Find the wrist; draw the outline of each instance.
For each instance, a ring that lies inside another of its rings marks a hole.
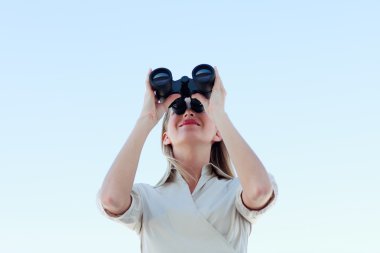
[[[158,122],[154,116],[150,114],[141,114],[137,120],[136,125],[139,125],[137,126],[142,127],[149,130],[153,129],[154,127]]]
[[[224,110],[222,111],[216,111],[212,113],[212,118],[214,122],[217,126],[223,124],[227,119],[228,121],[228,116],[226,112]]]
[[[218,121],[217,120],[222,118],[227,117],[227,112],[226,114],[225,110],[216,110],[209,112],[209,113],[212,119],[213,117],[214,121]]]

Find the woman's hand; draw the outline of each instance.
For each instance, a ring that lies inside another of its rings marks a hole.
[[[203,105],[206,112],[213,121],[220,113],[225,113],[224,107],[225,103],[225,98],[227,94],[225,90],[221,79],[216,66],[214,66],[215,74],[215,79],[213,88],[209,99],[206,98],[202,95],[198,93],[192,95],[192,98],[195,98],[199,100],[202,104]]]
[[[166,98],[164,102],[160,103],[159,102],[156,98],[153,90],[151,87],[149,80],[150,73],[152,72],[152,69],[150,68],[147,75],[145,82],[146,86],[146,91],[145,93],[143,107],[140,116],[140,118],[145,118],[150,120],[152,124],[156,125],[163,115],[168,109],[168,108],[173,101],[181,95],[177,94],[173,94]]]

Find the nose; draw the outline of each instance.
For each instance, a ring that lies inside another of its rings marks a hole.
[[[185,118],[190,117],[194,117],[194,112],[189,108],[187,108],[183,116]]]
[[[191,104],[190,105],[191,99],[192,98],[188,97],[183,100],[187,103],[186,104],[187,108],[183,116],[185,118],[190,117],[188,116],[194,117],[194,111],[192,111]]]

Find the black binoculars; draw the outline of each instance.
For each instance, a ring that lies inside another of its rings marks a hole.
[[[215,72],[212,66],[205,64],[200,64],[193,69],[192,74],[192,79],[184,75],[181,79],[174,81],[170,69],[164,68],[157,68],[150,73],[149,80],[152,88],[158,101],[162,101],[172,94],[178,93],[182,96],[177,99],[170,105],[176,114],[183,114],[187,108],[187,104],[184,99],[195,93],[199,93],[209,99],[215,80]],[[203,106],[199,100],[191,98],[190,105],[195,112],[201,112],[204,110]]]
[[[184,75],[181,79],[174,81],[172,75],[169,69],[163,68],[158,68],[152,71],[149,78],[150,84],[155,93],[156,97],[159,101],[163,101],[166,98],[172,94],[178,93],[181,94],[181,97],[191,97],[192,94],[196,93],[200,93],[209,99],[215,79],[215,72],[212,66],[206,64],[202,64],[195,67],[192,72],[192,79]]]

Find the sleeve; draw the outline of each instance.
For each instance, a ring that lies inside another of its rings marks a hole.
[[[121,223],[125,225],[130,229],[135,231],[136,233],[140,234],[142,224],[142,220],[143,210],[142,200],[138,184],[134,184],[131,192],[132,200],[131,205],[128,210],[119,216],[115,216],[105,210],[105,209],[102,205],[100,198],[100,190],[98,191],[96,201],[97,201],[97,205],[103,215],[112,220]]]
[[[258,216],[259,216],[264,213],[273,206],[276,201],[278,197],[278,188],[274,178],[270,173],[269,176],[272,184],[273,190],[272,196],[263,208],[259,210],[252,210],[246,207],[242,199],[242,193],[243,189],[240,183],[236,193],[235,200],[235,204],[236,208],[241,215],[247,220],[251,223],[254,223]]]

